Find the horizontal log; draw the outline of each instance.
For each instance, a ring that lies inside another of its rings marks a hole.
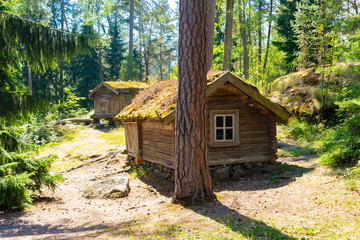
[[[210,156],[208,157],[209,165],[210,166],[217,166],[227,164],[235,164],[253,162],[266,162],[270,161],[270,156],[266,155],[267,156],[262,155],[258,155],[256,156],[250,156],[235,158],[228,158],[216,159]]]
[[[143,124],[142,125],[143,129],[155,129],[170,130],[174,130],[175,128],[174,124],[172,123],[166,124],[159,121],[145,121],[141,123]]]
[[[175,140],[174,136],[170,136],[155,134],[149,134],[143,133],[142,138],[143,136],[143,141],[147,140],[152,141],[156,141],[169,142],[173,142]]]
[[[152,146],[160,148],[172,149],[176,148],[175,147],[174,141],[171,142],[157,141],[143,140],[143,144]]]
[[[91,118],[85,118],[87,119],[79,118],[69,118],[67,119],[60,120],[56,122],[55,121],[55,125],[63,124],[61,125],[63,125],[67,123],[67,122],[80,123],[90,124],[92,120]]]
[[[240,156],[242,154],[255,152],[269,151],[270,149],[270,144],[268,143],[265,143],[261,144],[240,144],[239,146],[235,147],[210,147],[208,150],[209,153],[215,152],[213,153],[219,153],[225,155],[225,156],[230,155],[236,155]]]
[[[147,161],[153,162],[171,168],[175,168],[173,167],[174,163],[174,156],[162,153],[160,153],[149,150],[144,149],[143,152],[143,158]]]
[[[144,144],[143,142],[143,150],[147,150],[156,152],[161,153],[168,154],[174,156],[175,154],[175,150],[174,146],[167,145],[169,146],[167,147],[160,147],[155,145],[157,144],[150,144],[152,145]]]
[[[162,135],[171,136],[175,136],[175,129],[171,130],[161,129],[157,129],[143,128],[143,133],[146,134]]]

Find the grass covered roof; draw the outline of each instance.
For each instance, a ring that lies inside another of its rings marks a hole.
[[[94,89],[90,91],[89,96],[90,99],[94,99],[94,97],[95,93],[99,91],[102,87],[106,87],[112,91],[116,94],[123,93],[137,93],[139,89],[143,89],[149,86],[149,83],[144,82],[130,81],[105,81],[107,82],[102,82],[94,88]]]
[[[115,118],[116,121],[124,120],[147,119],[164,119],[168,116],[171,116],[176,107],[177,95],[177,80],[169,80],[165,81],[160,81],[153,84],[138,93],[130,105],[126,106]],[[230,82],[258,101],[279,116],[287,120],[290,115],[287,111],[276,104],[272,103],[258,92],[257,88],[248,84],[230,72],[210,71],[207,76],[207,90],[208,94],[227,82]]]
[[[132,88],[143,89],[149,86],[149,83],[144,82],[130,81],[106,81],[105,84],[112,87],[113,88],[117,89]]]
[[[131,104],[125,107],[122,112],[115,117],[115,120],[119,121],[120,120],[143,119],[153,119],[164,118],[168,114],[175,109],[177,97],[177,80],[168,80],[166,81],[160,81],[150,85],[149,87],[139,92],[133,100]]]
[[[177,80],[168,80],[166,81],[160,81],[150,85],[149,87],[139,92],[130,105],[126,106],[121,113],[116,116],[115,119],[117,121],[123,120],[142,119],[162,119],[164,118],[175,109],[176,105],[177,95]],[[210,84],[225,72],[219,71],[209,71],[207,76],[207,80],[208,84]]]

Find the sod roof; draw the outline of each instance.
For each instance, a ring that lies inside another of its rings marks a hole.
[[[149,83],[144,82],[130,81],[104,81],[106,82],[102,82],[92,90],[90,91],[89,96],[90,99],[93,99],[93,95],[100,89],[104,86],[105,87],[106,87],[112,91],[116,94],[123,93],[136,93],[139,89],[143,89],[149,86]]]
[[[177,98],[177,80],[168,80],[166,81],[160,81],[153,84],[138,93],[130,105],[126,106],[115,118],[115,122],[122,120],[126,121],[138,119],[164,119],[171,115],[174,116]],[[273,103],[260,94],[256,87],[248,84],[230,72],[210,71],[207,77],[207,94],[210,94],[228,81],[262,104],[286,121],[291,115],[288,111],[277,104]]]

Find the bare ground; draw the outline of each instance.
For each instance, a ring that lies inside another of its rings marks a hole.
[[[105,139],[99,138],[104,131],[83,127],[73,141],[47,149],[43,154],[56,153],[60,156],[55,168],[59,170],[69,169],[80,164],[82,166],[63,173],[65,180],[54,194],[47,192],[35,201],[35,207],[19,213],[8,213],[0,212],[0,238],[5,239],[173,239],[304,239],[360,239],[360,199],[358,194],[347,190],[343,180],[327,168],[319,166],[317,161],[305,156],[280,158],[278,162],[287,163],[280,165],[267,165],[261,168],[249,170],[245,178],[238,181],[229,181],[215,182],[215,191],[219,201],[189,207],[172,204],[171,199],[174,186],[169,179],[148,175],[137,177],[125,166],[126,156],[116,152],[123,150],[125,145],[115,145]],[[129,176],[131,190],[128,197],[117,199],[87,199],[81,196],[84,189],[97,181],[116,175]],[[101,160],[99,154],[114,156],[112,160]]]

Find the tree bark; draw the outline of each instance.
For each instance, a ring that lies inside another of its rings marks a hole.
[[[259,63],[261,63],[262,47],[262,0],[259,0],[258,11],[259,11],[259,15],[258,30],[258,59]]]
[[[240,35],[242,43],[243,51],[244,55],[243,60],[243,74],[246,80],[247,79],[249,78],[249,51],[248,47],[249,43],[247,35],[246,22],[246,16],[245,11],[246,5],[245,1],[243,1],[241,10],[239,11],[240,31]]]
[[[132,80],[133,64],[133,37],[134,19],[134,0],[130,0],[130,17],[129,26],[130,24],[129,31],[129,47],[128,72],[128,79],[131,80]]]
[[[29,91],[29,95],[33,95],[33,92],[32,79],[31,69],[29,65],[27,67],[27,76]]]
[[[143,73],[142,56],[142,38],[143,28],[141,18],[141,13],[139,13],[139,80],[142,81],[143,77]]]
[[[231,68],[231,57],[232,37],[232,32],[233,18],[233,14],[234,0],[227,0],[226,11],[226,17],[225,32],[224,49],[223,64],[222,69],[223,71],[232,69]]]
[[[216,7],[216,0],[208,0],[207,3],[206,12],[207,10],[206,17],[206,37],[208,38],[206,42],[207,42],[206,49],[207,59],[206,63],[207,69],[208,72],[211,69],[213,61],[213,52],[214,32],[215,19]]]
[[[61,61],[59,69],[60,75],[60,103],[62,103],[64,99],[64,87],[63,70],[63,65]],[[65,6],[64,0],[61,0],[61,30],[64,31],[64,14],[65,16],[64,9],[64,4]]]
[[[178,96],[176,108],[176,141],[175,148],[176,152],[175,165],[175,191],[174,202],[193,203],[215,198],[213,192],[207,158],[206,117],[207,119],[206,102],[206,96],[207,54],[207,35],[206,22],[207,0],[180,0],[179,15],[178,82]]]
[[[270,0],[270,7],[269,20],[269,24],[267,40],[265,56],[263,66],[263,71],[265,74],[267,62],[269,50],[270,40],[271,33],[272,17],[273,1],[274,0]]]

